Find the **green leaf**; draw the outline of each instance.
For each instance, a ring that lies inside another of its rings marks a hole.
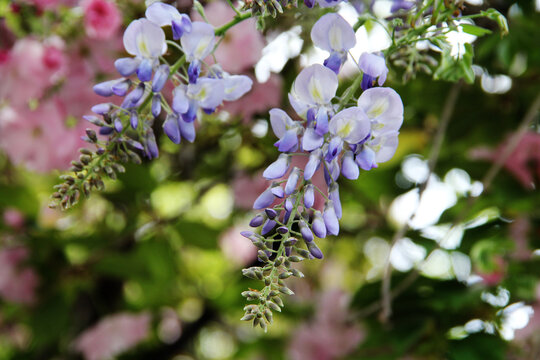
[[[486,17],[492,20],[496,21],[503,35],[507,35],[509,32],[508,24],[505,16],[503,15],[498,11],[492,8],[489,9],[485,11],[481,11],[481,15]]]
[[[463,24],[459,25],[461,26],[464,32],[475,36],[483,36],[487,34],[491,34],[492,32],[491,30],[480,27],[475,25],[467,24]]]

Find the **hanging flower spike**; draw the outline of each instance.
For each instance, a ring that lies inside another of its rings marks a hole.
[[[311,38],[315,46],[329,52],[330,56],[324,61],[324,65],[333,71],[338,74],[341,66],[346,60],[348,51],[355,46],[356,42],[355,34],[353,29],[347,21],[337,14],[333,13],[329,13],[322,16],[314,25],[311,32]]]
[[[214,28],[209,24],[202,22],[193,22],[192,27],[190,32],[181,37],[181,44],[188,61],[190,63],[188,70],[189,82],[193,84],[197,82],[197,79],[200,73],[201,61],[209,55],[210,55],[214,47],[216,41],[215,39]]]
[[[192,23],[189,17],[185,14],[180,14],[176,8],[170,5],[159,2],[155,2],[147,8],[145,14],[146,18],[160,27],[167,26],[172,26],[173,40],[178,40],[186,33],[190,33],[192,29]]]
[[[388,69],[386,66],[384,57],[375,54],[369,53],[363,53],[360,57],[358,63],[359,68],[363,72],[363,76],[361,86],[362,90],[366,90],[373,87],[378,77],[378,86],[382,86],[386,80]]]
[[[377,164],[388,161],[394,154],[397,148],[399,130],[403,121],[403,104],[399,95],[392,88],[374,88],[364,91],[358,100],[358,107],[364,110],[371,123],[371,133],[369,138],[364,143],[357,147],[355,161],[362,169],[367,170],[377,167]]]
[[[297,150],[298,146],[298,135],[302,129],[300,125],[292,120],[283,110],[275,108],[270,110],[270,121],[274,133],[279,139],[274,145],[278,147],[278,151],[283,152],[293,152]]]
[[[123,39],[124,47],[128,53],[135,56],[135,58],[124,58],[116,60],[115,65],[120,74],[124,76],[130,76],[134,71],[142,82],[151,80],[153,67],[158,64],[158,57],[164,54],[167,49],[164,32],[160,27],[146,19],[142,18],[134,21],[130,24],[124,33]]]

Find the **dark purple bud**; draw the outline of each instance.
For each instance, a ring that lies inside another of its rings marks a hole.
[[[291,212],[293,208],[294,204],[294,201],[290,197],[285,200],[284,208],[285,206],[286,211]]]
[[[123,125],[120,119],[118,118],[117,117],[114,121],[114,127],[116,131],[120,133],[123,129]]]
[[[334,205],[332,201],[331,200],[327,202],[326,202],[323,215],[323,219],[328,233],[332,235],[338,235],[339,233],[339,221],[335,213]]]
[[[191,62],[188,68],[188,71],[189,83],[194,84],[196,84],[198,78],[200,73],[201,68],[200,65],[200,61],[196,60],[192,61],[194,62]]]
[[[290,165],[290,156],[287,154],[281,154],[276,161],[269,165],[263,173],[263,177],[269,180],[272,179],[277,179],[283,177],[287,171]]]
[[[274,220],[268,219],[267,219],[262,228],[261,233],[263,235],[267,234],[268,233],[275,227],[276,223]]]
[[[140,81],[144,82],[149,81],[152,77],[152,65],[153,61],[150,59],[144,59],[139,65],[137,69],[137,75]]]
[[[336,52],[332,52],[329,57],[325,60],[324,59],[323,65],[335,72],[337,74],[338,74],[341,66],[343,57],[338,53]]]
[[[274,195],[275,196],[279,198],[283,198],[285,194],[283,188],[281,186],[277,185],[277,186],[272,187],[272,192]]]
[[[362,90],[366,90],[373,87],[375,83],[376,79],[376,77],[374,77],[364,72],[363,75],[361,85]]]
[[[152,115],[155,117],[159,116],[159,115],[161,112],[161,97],[159,94],[155,94],[152,99],[151,110]]]
[[[281,234],[285,234],[288,233],[289,229],[285,226],[280,226],[279,228],[278,226],[277,232]]]
[[[130,122],[131,126],[133,129],[137,129],[138,125],[138,115],[136,111],[134,110],[133,109],[130,113]]]
[[[268,218],[272,219],[276,218],[276,217],[278,214],[275,210],[270,208],[267,208],[266,207],[265,212],[268,217]]]
[[[327,231],[322,215],[320,211],[315,211],[314,217],[312,223],[312,229],[315,235],[320,238],[325,238],[326,236]]]
[[[109,135],[113,133],[114,132],[114,128],[109,126],[102,126],[101,128],[100,126],[99,133],[101,135]]]
[[[178,144],[181,142],[181,136],[177,116],[173,114],[169,114],[163,124],[163,128],[165,133],[173,143]]]
[[[174,40],[178,40],[182,37],[184,33],[190,33],[192,29],[192,25],[191,21],[187,15],[183,14],[181,14],[181,19],[176,19],[172,20],[172,24],[173,38]]]
[[[341,172],[345,178],[352,180],[358,179],[359,175],[359,170],[358,166],[354,160],[354,155],[352,151],[347,151],[344,155],[342,159],[342,167]]]
[[[271,205],[274,201],[275,198],[271,191],[271,189],[269,186],[255,201],[253,207],[256,210],[258,210],[266,208]]]
[[[146,136],[146,154],[149,159],[157,158],[159,155],[159,151],[155,137],[155,136],[151,128],[150,127],[147,131]]]
[[[116,82],[112,87],[112,91],[115,95],[120,96],[125,96],[127,93],[131,85],[131,80],[127,79],[123,79],[121,80]]]
[[[310,253],[314,258],[321,259],[324,257],[321,250],[318,247],[314,242],[311,242],[307,244],[308,249]]]
[[[114,65],[116,69],[121,75],[126,77],[132,75],[137,69],[139,65],[140,62],[141,61],[133,58],[120,58],[115,61]]]
[[[111,107],[112,106],[108,103],[101,103],[103,104],[98,104],[93,106],[91,109],[91,111],[97,114],[102,115],[106,114],[110,111]]]
[[[164,64],[163,64],[159,66],[154,74],[154,77],[152,83],[152,91],[155,92],[160,92],[163,88],[168,78],[170,70],[168,65]]]
[[[265,218],[262,214],[258,214],[253,218],[252,218],[249,224],[252,227],[258,227],[262,225],[265,220]]]
[[[319,168],[321,161],[322,150],[321,149],[317,149],[310,153],[309,159],[305,167],[304,172],[304,179],[306,180],[310,180],[317,170]]]
[[[327,133],[329,129],[328,116],[326,109],[322,108],[320,108],[317,114],[316,119],[315,131],[318,135],[323,136]]]
[[[184,121],[183,116],[178,118],[178,123],[180,130],[181,136],[191,143],[195,140],[196,134],[194,124],[193,122],[188,122]]]
[[[315,0],[304,0],[304,4],[309,8],[313,8],[314,4],[315,4]]]
[[[295,166],[289,175],[284,191],[286,195],[290,195],[295,191],[298,181],[300,174],[300,169],[296,167]]]
[[[339,187],[337,183],[333,183],[330,187],[329,192],[329,199],[333,201],[335,212],[338,219],[341,219],[342,215],[342,208],[341,204],[339,191]]]
[[[329,163],[325,161],[324,174],[325,181],[327,185],[329,185],[333,182],[334,182],[338,179],[340,172],[339,164],[338,163],[336,158]]]
[[[202,108],[202,109],[204,112],[205,113],[209,115],[215,112],[215,108]]]
[[[144,150],[144,146],[139,142],[132,139],[129,139],[124,141],[136,149],[140,150]]]
[[[107,81],[99,83],[93,86],[93,91],[98,95],[105,97],[109,97],[113,95],[114,94],[112,88],[118,81],[119,80],[109,80],[111,81]]]
[[[288,222],[290,217],[291,213],[290,211],[286,211],[284,217],[283,222],[286,223]]]
[[[325,160],[329,162],[333,160],[341,151],[343,146],[343,142],[341,138],[337,136],[336,136],[331,139],[331,140],[328,146],[328,149],[325,158]]]
[[[309,184],[305,186],[304,199],[304,205],[306,209],[309,209],[313,207],[315,199],[314,192],[314,186],[313,184]]]
[[[315,108],[309,108],[306,114],[307,120],[307,122],[308,126],[315,122],[317,112]]]
[[[130,108],[134,107],[144,94],[145,87],[144,83],[140,83],[136,88],[129,93],[128,93],[123,102],[122,105],[123,108]]]
[[[313,235],[311,231],[307,225],[302,219],[299,224],[301,234],[306,243],[312,242],[314,238]]]
[[[182,118],[185,122],[191,123],[195,120],[197,115],[197,110],[198,108],[195,102],[190,102],[188,107],[187,112],[181,114]]]

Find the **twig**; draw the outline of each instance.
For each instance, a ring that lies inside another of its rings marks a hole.
[[[415,217],[421,202],[423,195],[437,162],[448,125],[453,113],[461,86],[461,82],[457,82],[451,89],[444,105],[440,123],[436,133],[428,161],[428,167],[429,171],[425,181],[419,187],[419,191],[418,202],[414,210],[409,218],[395,233],[391,241],[390,251],[388,253],[384,268],[381,289],[382,306],[381,321],[385,324],[391,315],[391,303],[392,299],[391,292],[391,275],[390,254],[397,241],[403,237],[409,228],[409,224]]]
[[[533,102],[519,126],[517,131],[511,138],[501,156],[496,163],[493,164],[484,177],[482,182],[484,191],[490,187],[493,180],[502,168],[502,166],[518,145],[540,108],[540,93]],[[421,272],[417,269],[423,267],[420,265],[409,274],[394,290],[390,290],[390,282],[388,282],[387,293],[383,294],[388,298],[384,298],[371,304],[359,311],[356,315],[359,318],[368,316],[382,308],[384,313],[384,301],[387,301],[390,306],[392,301],[410,286],[419,276]],[[472,209],[472,205],[477,201],[478,197],[469,197],[468,205],[464,211],[454,220],[450,229],[454,227],[458,224],[463,221]],[[445,241],[450,232],[450,230],[443,240],[437,243],[437,246],[426,256],[426,260],[436,250],[440,248],[440,244]],[[391,316],[391,307],[388,307],[389,311],[387,316]],[[407,224],[402,228],[409,228]]]

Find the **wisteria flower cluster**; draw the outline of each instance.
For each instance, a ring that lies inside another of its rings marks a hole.
[[[56,186],[56,191],[53,196],[64,210],[77,203],[81,194],[88,195],[93,188],[103,189],[103,175],[115,180],[117,172],[123,172],[124,168],[119,162],[141,162],[140,153],[149,159],[158,158],[159,152],[153,128],[154,122],[162,113],[166,113],[163,130],[173,143],[178,144],[184,139],[192,143],[196,138],[195,121],[200,112],[212,113],[225,101],[235,101],[251,89],[252,80],[246,75],[232,75],[222,70],[218,64],[208,66],[204,59],[213,54],[217,46],[217,41],[214,27],[204,22],[192,21],[188,15],[179,13],[174,6],[158,2],[148,7],[144,18],[134,20],[126,29],[123,38],[125,50],[132,56],[115,60],[116,71],[123,77],[94,85],[94,93],[113,100],[92,106],[92,111],[96,114],[83,117],[89,122],[99,128],[98,132],[88,127],[84,140],[96,146],[97,150],[81,149],[80,161],[73,161],[71,169],[76,176],[63,175],[64,183]],[[168,44],[181,51],[183,55],[171,66],[163,57],[168,51]],[[168,81],[175,87],[172,93],[172,102],[168,103],[163,93]],[[171,27],[174,41],[167,40],[163,29],[166,25]]]
[[[259,302],[245,307],[245,315],[242,319],[266,329],[268,323],[272,323],[272,311],[280,311],[283,306],[281,294],[294,294],[283,281],[291,276],[303,277],[302,273],[292,265],[307,259],[323,259],[323,254],[315,240],[339,234],[342,211],[338,181],[340,176],[353,180],[359,177],[360,169],[368,171],[391,158],[397,149],[399,129],[403,121],[403,106],[400,96],[391,88],[375,87],[377,77],[379,86],[384,83],[387,70],[382,57],[372,54],[361,58],[360,67],[363,71],[360,83],[357,79],[348,93],[352,96],[355,86],[361,85],[363,91],[354,106],[348,106],[350,98],[343,96],[340,102],[335,103],[340,65],[346,60],[348,50],[354,46],[356,41],[352,27],[339,15],[332,13],[321,17],[312,29],[311,36],[315,45],[331,53],[323,65],[316,64],[303,69],[296,78],[289,94],[289,101],[301,120],[293,120],[285,111],[275,108],[270,111],[270,120],[273,132],[279,139],[275,144],[280,154],[275,162],[269,165],[263,173],[264,179],[272,181],[268,188],[254,201],[253,208],[260,211],[250,222],[251,227],[260,229],[260,233],[251,231],[242,232],[258,249],[258,258],[264,265],[260,267],[252,267],[242,270],[245,276],[263,281],[265,285],[261,291],[253,290],[245,291],[242,295],[250,301]],[[305,168],[291,167],[291,159],[295,156],[309,156]],[[326,187],[321,189],[312,182],[315,173],[323,171]],[[316,191],[326,199],[322,212],[314,207]]]

